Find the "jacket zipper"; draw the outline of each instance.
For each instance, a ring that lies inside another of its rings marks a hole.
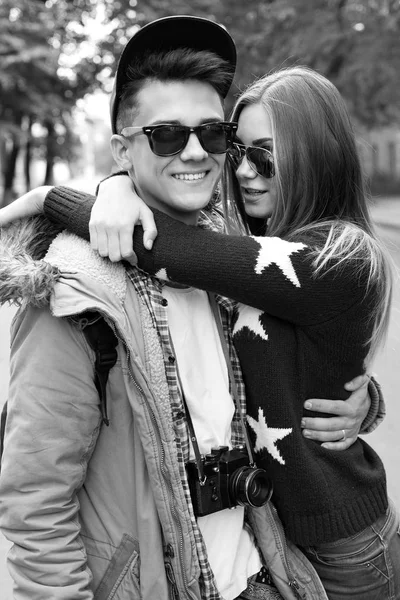
[[[278,530],[280,536],[280,540],[283,546],[283,560],[287,574],[289,579],[288,583],[289,587],[293,588],[295,592],[299,598],[305,598],[305,596],[300,594],[300,586],[299,584],[293,575],[287,561],[287,556],[288,550],[286,541],[286,537],[281,523],[277,514],[277,511],[274,505],[270,503],[271,510],[276,518],[275,523]]]
[[[173,494],[172,485],[165,476],[165,453],[163,447],[160,445],[161,454],[160,467],[166,481],[166,483],[169,494],[171,509],[174,519],[179,531],[179,556],[180,560],[182,577],[184,582],[185,587],[188,591],[188,582],[185,571],[183,566],[184,562],[183,557],[183,533],[181,524],[173,501]],[[154,424],[156,420],[153,410],[149,408],[150,415]],[[196,597],[192,596],[194,598]]]
[[[160,469],[167,487],[170,502],[171,512],[177,525],[179,533],[179,554],[182,577],[186,589],[189,593],[188,582],[184,567],[183,552],[183,533],[182,528],[173,500],[172,484],[171,484],[165,475],[165,452],[160,440],[159,430],[154,412],[151,407],[150,407],[145,403],[149,411],[152,422],[157,433],[157,443],[160,456]],[[107,320],[107,322],[110,326],[118,340],[123,344],[126,349],[127,353],[128,372],[131,380],[134,385],[143,398],[146,398],[143,390],[136,381],[130,366],[130,358],[131,354],[129,348],[118,332],[113,322]],[[171,579],[171,574],[167,573],[167,577],[168,579],[174,587],[174,593],[176,593],[176,597],[179,598],[176,582],[173,573],[173,569],[172,564],[168,563],[172,572],[173,582]],[[192,598],[197,598],[191,594],[190,594]]]

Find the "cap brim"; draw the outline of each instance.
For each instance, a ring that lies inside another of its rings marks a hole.
[[[223,91],[223,96],[226,96],[233,81],[237,57],[235,43],[226,29],[213,21],[200,17],[182,15],[162,18],[145,25],[132,37],[123,50],[118,64],[111,102],[111,117],[113,133],[116,133],[116,120],[120,94],[125,81],[127,69],[133,57],[144,53],[173,50],[179,48],[187,48],[195,50],[207,50],[216,54],[232,66],[232,77]]]

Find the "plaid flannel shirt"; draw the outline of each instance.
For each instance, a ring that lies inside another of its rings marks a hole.
[[[184,416],[185,412],[182,396],[178,383],[177,367],[172,347],[168,324],[166,307],[162,292],[165,283],[160,280],[151,277],[134,267],[127,267],[127,274],[140,298],[145,302],[153,321],[154,326],[158,333],[164,357],[164,363],[168,386],[176,436],[177,450],[182,484],[191,515],[198,557],[201,573],[199,583],[203,600],[223,600],[217,589],[213,573],[208,562],[206,549],[192,509],[189,487],[187,479],[185,466],[189,458],[190,444],[189,433],[186,420]],[[223,328],[235,377],[242,414],[246,415],[246,407],[244,386],[239,362],[233,345],[231,333],[231,320],[233,316],[235,304],[230,300],[217,296]],[[244,445],[244,440],[239,413],[236,407],[232,425],[232,435],[231,440],[233,445]]]

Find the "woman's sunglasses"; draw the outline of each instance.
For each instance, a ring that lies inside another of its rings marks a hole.
[[[245,146],[242,144],[236,143],[232,143],[232,145],[229,149],[227,155],[235,170],[237,170],[245,156],[249,165],[255,173],[267,179],[272,178],[275,174],[274,160],[272,152],[264,148],[249,146]]]
[[[191,133],[195,133],[202,147],[207,153],[216,154],[221,154],[226,153],[231,144],[238,126],[235,122],[213,122],[193,127],[163,124],[151,126],[139,127],[138,126],[126,127],[121,131],[121,135],[125,137],[133,137],[139,135],[145,134],[149,141],[150,148],[155,155],[163,157],[173,156],[179,153],[186,147]],[[142,130],[134,133],[135,129]]]

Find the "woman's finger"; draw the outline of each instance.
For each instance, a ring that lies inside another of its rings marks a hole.
[[[109,256],[108,255],[108,239],[107,232],[103,229],[97,229],[96,241],[97,247],[92,249],[96,249],[100,256],[105,257]]]
[[[315,430],[320,431],[339,432],[344,429],[351,429],[358,425],[358,420],[350,416],[343,416],[341,417],[324,418],[316,417],[303,417],[301,421],[301,427],[303,428]]]
[[[323,443],[320,445],[328,450],[341,451],[346,450],[357,440],[357,436],[351,436],[353,437],[348,437],[344,440],[340,440],[335,442],[329,442]]]
[[[140,205],[140,221],[143,228],[143,244],[146,249],[151,250],[153,243],[157,236],[157,230],[154,219],[154,216],[151,210],[144,205]]]
[[[107,234],[108,252],[108,256],[111,262],[119,262],[122,258],[120,246],[121,244],[119,232],[116,230],[112,230],[108,229]]]

